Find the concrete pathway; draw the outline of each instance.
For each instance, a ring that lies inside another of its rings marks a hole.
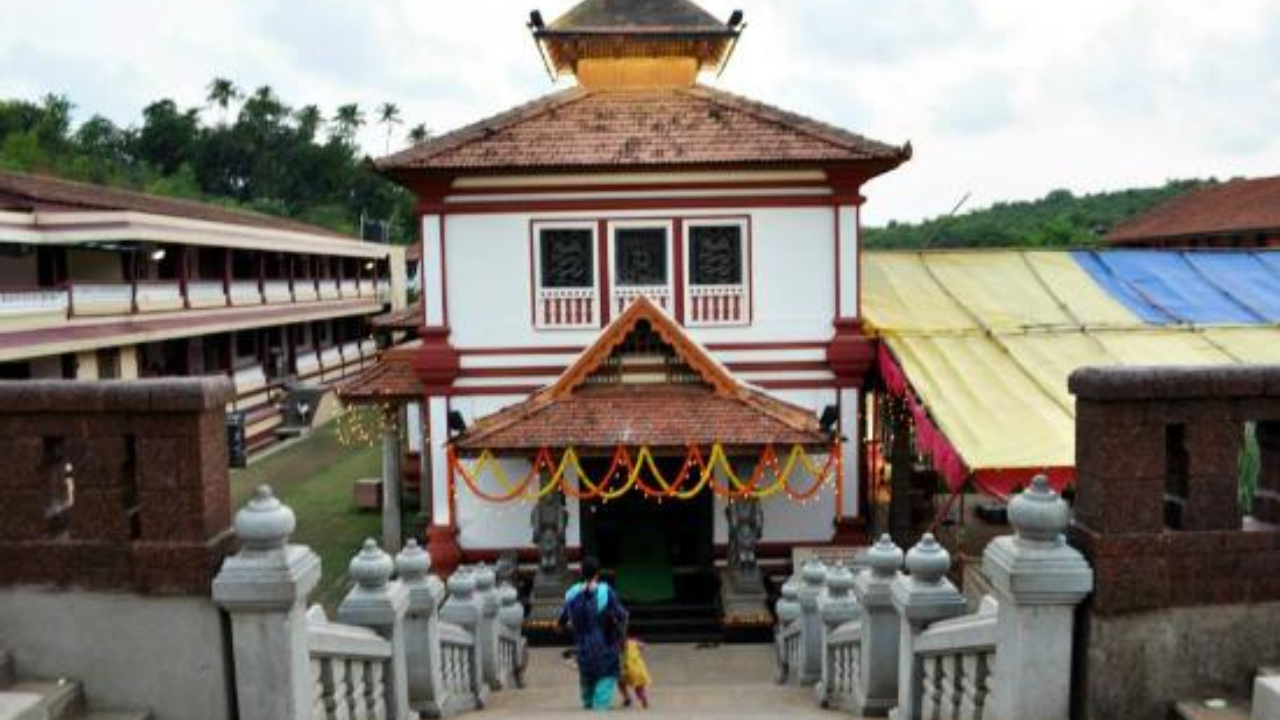
[[[766,645],[729,645],[706,649],[688,645],[649,645],[645,656],[655,683],[651,690],[651,708],[647,713],[637,706],[627,710],[619,706],[615,712],[649,720],[736,720],[740,718],[785,718],[797,720],[834,720],[850,716],[825,711],[818,707],[812,689],[776,685],[772,679],[772,648]],[[579,704],[576,671],[562,659],[560,649],[539,648],[531,650],[526,689],[494,693],[482,717],[539,720],[586,717]]]

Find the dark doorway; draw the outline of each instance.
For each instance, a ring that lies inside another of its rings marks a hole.
[[[717,589],[714,574],[714,506],[712,493],[707,491],[687,500],[656,500],[635,489],[621,498],[607,502],[595,501],[582,503],[582,531],[585,551],[599,559],[603,568],[611,575],[624,601],[633,604],[704,603],[715,598]],[[674,477],[682,458],[658,461],[659,468],[668,479]],[[603,475],[606,465],[591,463],[585,466],[592,476]]]

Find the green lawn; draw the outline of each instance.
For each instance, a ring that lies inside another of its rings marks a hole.
[[[298,525],[291,542],[308,545],[322,557],[323,577],[311,601],[321,603],[331,610],[340,602],[349,584],[346,571],[349,562],[367,537],[380,538],[380,514],[372,511],[360,512],[354,508],[352,483],[356,478],[380,476],[380,447],[349,448],[342,446],[336,439],[335,422],[317,429],[307,438],[274,453],[242,470],[232,470],[231,489],[234,508],[239,509],[251,495],[254,488],[263,483],[270,485],[277,496],[295,511]]]

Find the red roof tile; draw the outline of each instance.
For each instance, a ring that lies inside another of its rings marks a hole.
[[[424,325],[422,309],[420,303],[414,303],[406,307],[378,315],[372,318],[371,323],[374,327],[387,329],[416,330]]]
[[[365,404],[411,400],[422,400],[425,391],[411,366],[419,348],[419,343],[398,346],[382,351],[374,364],[357,374],[338,383],[336,389],[338,397],[346,404]]]
[[[377,161],[376,169],[394,174],[418,169],[459,171],[493,169],[594,168],[854,162],[875,160],[894,167],[910,157],[910,146],[894,147],[799,115],[706,86],[614,90],[590,90],[579,87],[555,93]]]
[[[1193,191],[1165,202],[1148,212],[1120,225],[1105,237],[1108,241],[1120,243],[1161,240],[1203,235],[1221,235],[1274,230],[1280,230],[1280,176],[1265,178],[1235,180]]]
[[[46,176],[0,170],[0,210],[32,211],[37,210],[131,211],[187,219],[327,236],[358,241],[352,237],[323,228],[286,219],[204,203],[158,196]]]

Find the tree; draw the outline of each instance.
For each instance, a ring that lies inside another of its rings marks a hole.
[[[147,106],[143,111],[144,123],[134,142],[134,152],[138,159],[150,164],[163,174],[172,174],[192,157],[199,132],[198,114],[195,110],[181,111],[173,100],[164,99]]]
[[[400,116],[400,110],[396,104],[388,102],[384,102],[378,109],[378,122],[385,126],[386,134],[386,140],[385,153],[390,154],[390,143],[392,134],[392,130],[394,126],[403,122]]]
[[[226,124],[230,104],[241,97],[241,93],[232,81],[224,78],[214,78],[207,87],[208,92],[207,99],[209,103],[218,106],[221,110],[221,123]]]
[[[294,115],[299,135],[304,139],[309,142],[314,140],[319,129],[325,120],[318,106],[311,104],[303,107],[296,111]]]
[[[332,123],[335,137],[348,144],[354,145],[356,133],[360,127],[364,125],[365,121],[363,113],[356,102],[340,106],[336,109]]]
[[[432,137],[432,132],[425,123],[420,123],[415,125],[409,130],[408,139],[412,145],[417,145],[422,144]]]

